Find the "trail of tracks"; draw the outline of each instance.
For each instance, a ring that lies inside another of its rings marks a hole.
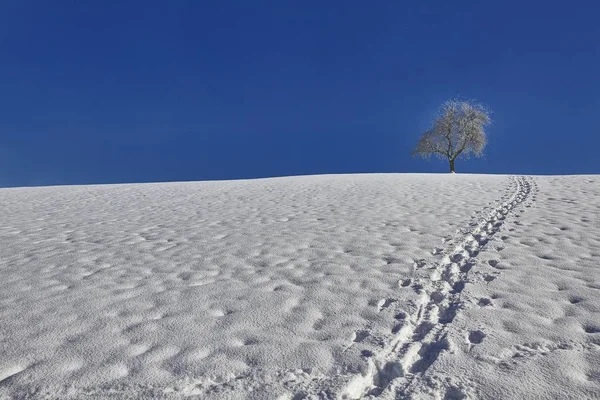
[[[441,352],[449,349],[447,334],[448,328],[463,305],[461,298],[461,293],[468,279],[469,272],[475,264],[477,256],[490,239],[499,231],[508,214],[527,199],[534,184],[533,179],[526,177],[511,177],[508,189],[512,193],[509,198],[486,215],[472,230],[459,240],[457,244],[443,252],[441,262],[429,263],[421,259],[417,263],[421,271],[428,271],[427,275],[405,284],[411,286],[419,295],[419,302],[416,312],[406,317],[401,325],[394,330],[395,336],[383,350],[369,359],[369,366],[367,374],[350,381],[343,394],[348,398],[410,398],[411,391],[425,371],[435,362]],[[483,332],[475,331],[468,335],[469,340],[475,344],[483,340]],[[489,282],[495,279],[495,275],[485,275],[484,280]]]

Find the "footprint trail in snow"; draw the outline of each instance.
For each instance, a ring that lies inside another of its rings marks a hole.
[[[508,190],[512,190],[512,195],[491,211],[468,233],[452,247],[444,251],[435,251],[442,257],[440,262],[428,263],[423,260],[417,261],[417,268],[427,274],[412,281],[412,287],[419,295],[419,301],[415,313],[404,318],[402,324],[394,327],[395,336],[381,352],[374,354],[368,359],[369,367],[366,375],[356,377],[350,381],[346,387],[344,395],[348,398],[380,397],[385,398],[411,398],[411,394],[423,374],[436,360],[441,352],[451,348],[451,344],[447,338],[447,331],[458,311],[462,308],[461,293],[469,279],[469,273],[475,264],[477,256],[488,242],[500,229],[508,215],[528,198],[534,184],[533,179],[526,177],[512,177]],[[481,331],[466,332],[471,347],[480,343],[485,339],[485,333]],[[488,283],[495,279],[496,275],[485,275],[483,280]]]

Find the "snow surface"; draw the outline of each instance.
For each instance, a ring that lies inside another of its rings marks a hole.
[[[69,399],[89,398],[314,399],[449,399],[600,398],[600,176],[535,177],[379,174],[312,176],[239,181],[0,189],[0,398]]]

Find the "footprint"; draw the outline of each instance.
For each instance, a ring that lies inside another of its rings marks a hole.
[[[184,281],[189,281],[192,276],[193,275],[189,272],[183,272],[178,274],[178,278]]]
[[[475,264],[475,261],[469,261],[460,267],[460,271],[463,273],[467,273],[472,269]]]
[[[486,335],[483,331],[479,330],[472,330],[474,331],[470,331],[468,337],[468,341],[473,344],[478,344],[482,343]]]
[[[313,329],[317,331],[322,330],[325,325],[326,321],[323,319],[319,319],[315,321],[313,325]]]
[[[410,285],[412,282],[412,280],[410,279],[405,279],[400,281],[399,280],[399,285],[402,287],[406,287]]]
[[[387,257],[383,257],[383,260],[387,263],[385,264],[390,265],[396,263],[400,263],[400,260],[396,258],[389,256],[385,256]]]
[[[399,323],[401,324],[396,324],[392,329],[392,334],[396,334],[401,330],[404,325],[404,323]]]
[[[456,303],[451,303],[447,306],[443,307],[441,307],[439,315],[439,323],[446,325],[452,322],[456,316],[462,304],[454,302]]]
[[[407,314],[403,312],[399,312],[394,318],[397,320],[405,320],[407,318]]]
[[[569,285],[563,282],[560,282],[556,284],[557,288],[557,291],[564,291],[569,289]]]
[[[452,292],[450,292],[454,294],[461,293],[464,289],[465,285],[465,281],[459,281],[455,283],[452,288]]]
[[[355,332],[355,336],[353,340],[353,342],[358,343],[362,342],[370,335],[368,331],[362,330],[360,331]]]
[[[439,291],[438,291],[431,293],[431,299],[436,303],[440,303],[444,300],[446,296],[443,292]]]
[[[424,321],[417,326],[414,331],[412,339],[414,342],[423,340],[428,333],[432,330],[435,325],[431,322],[428,321]]]
[[[414,283],[416,284],[412,285],[412,289],[413,289],[415,293],[421,293],[421,292],[424,288],[422,284],[418,283]]]
[[[451,261],[455,263],[458,263],[462,261],[464,257],[464,254],[460,253],[456,253],[451,256]]]
[[[456,386],[451,386],[449,387],[448,387],[444,395],[443,400],[462,400],[470,398],[468,392],[463,388]]]
[[[492,304],[492,300],[488,298],[484,297],[482,298],[480,298],[478,302],[478,305],[482,307],[491,306]]]
[[[377,303],[378,311],[379,312],[380,312],[387,308],[397,300],[389,298],[387,299],[382,299]]]
[[[585,299],[578,296],[573,296],[569,297],[569,302],[572,304],[577,304],[585,300]]]
[[[600,326],[596,325],[584,325],[583,328],[585,332],[589,334],[600,333]]]

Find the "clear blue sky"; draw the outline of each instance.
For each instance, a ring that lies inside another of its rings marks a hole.
[[[600,173],[600,7],[597,2],[463,1],[416,2],[390,1],[80,1],[4,0],[0,4],[0,186],[167,181],[243,178],[322,173],[384,172],[446,172],[446,163],[413,159],[410,152],[421,132],[429,126],[433,112],[442,101],[457,95],[485,102],[494,112],[485,158],[457,162],[457,172],[553,174]]]

